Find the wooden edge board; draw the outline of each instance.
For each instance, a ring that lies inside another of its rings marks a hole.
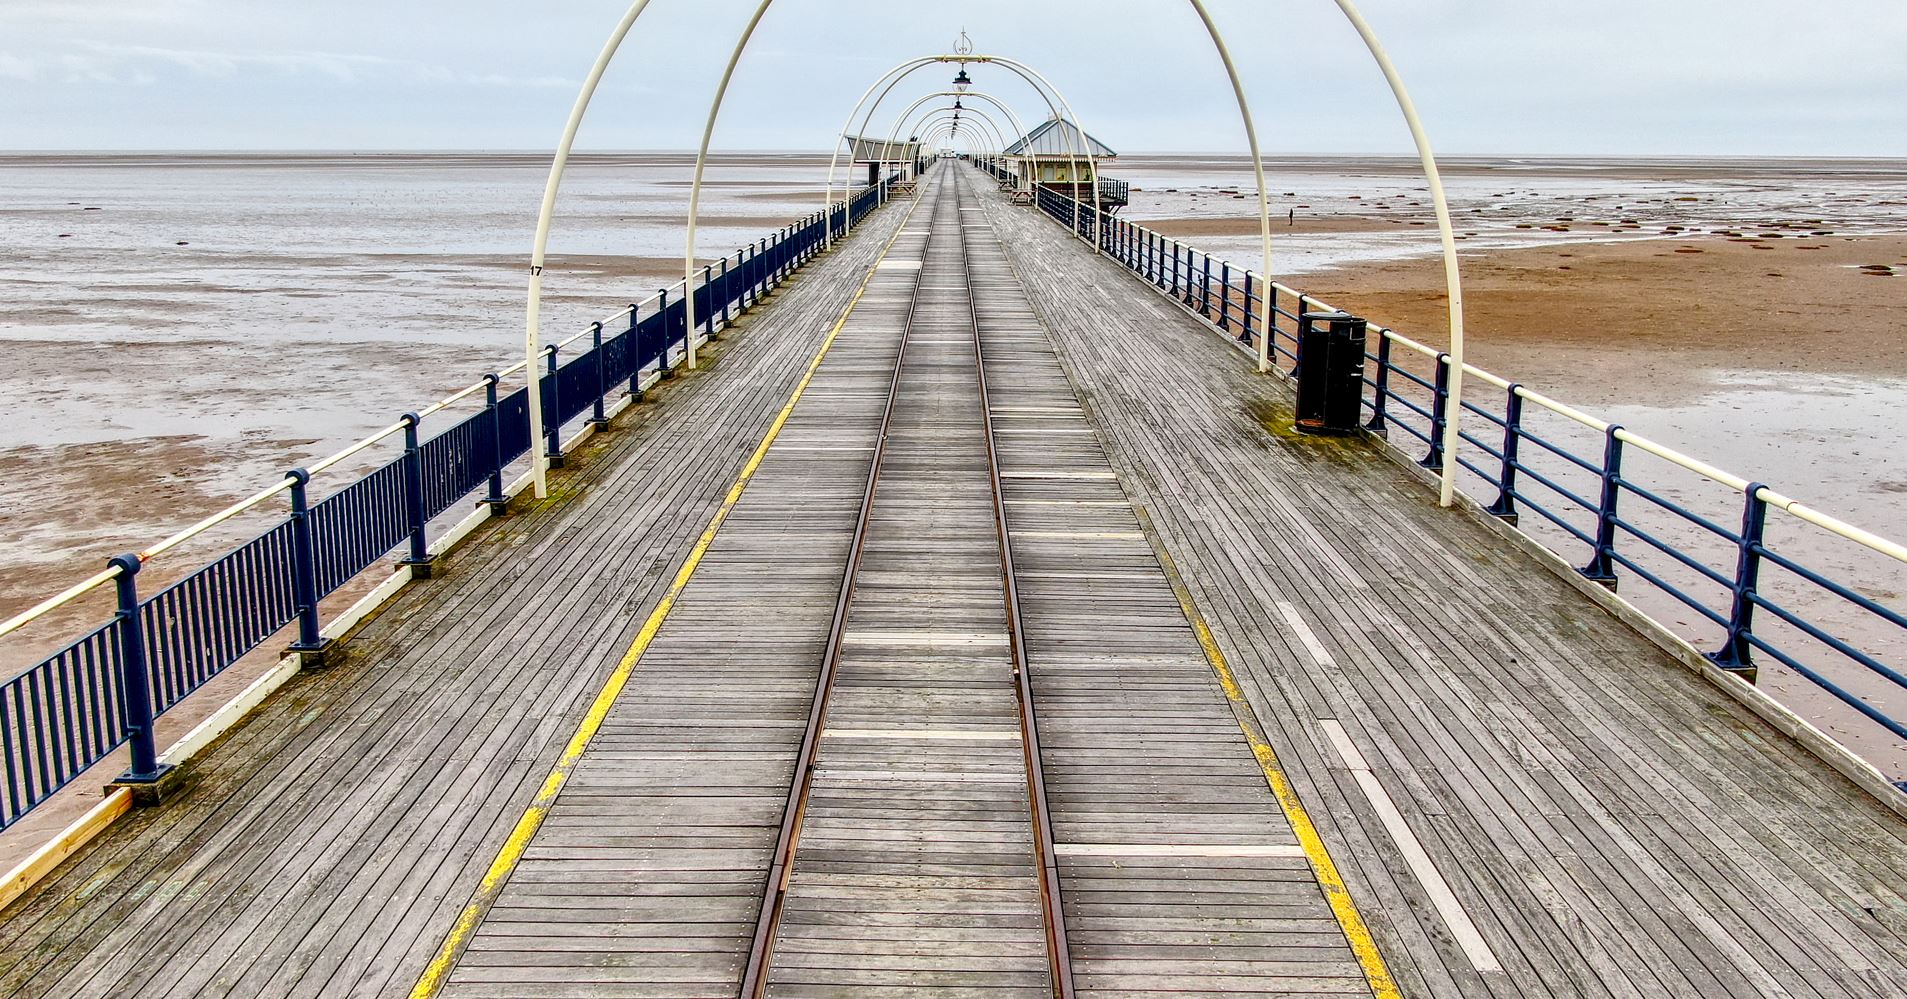
[[[0,910],[4,908],[40,882],[66,859],[83,847],[120,817],[132,810],[132,793],[129,788],[119,787],[114,789],[82,816],[40,847],[0,878]]]

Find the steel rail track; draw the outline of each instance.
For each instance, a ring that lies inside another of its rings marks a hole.
[[[796,761],[796,776],[788,796],[740,993],[743,999],[758,999],[765,994],[773,959],[774,943],[785,903],[831,693],[838,670],[844,634],[874,506],[906,358],[907,342],[913,330],[926,268],[924,261],[915,278],[868,476],[832,618],[814,698]],[[985,379],[983,350],[963,225],[956,225],[961,267],[965,275],[994,516],[999,545],[1010,650],[1027,779],[1028,794],[1052,992],[1059,999],[1073,999],[1074,993],[1032,696],[992,420]],[[961,183],[950,179],[954,214],[958,220]]]
[[[957,227],[962,271],[967,279],[971,326],[995,523],[998,536],[1011,656],[1027,777],[1029,807],[1039,868],[1039,879],[1053,993],[1060,999],[1073,999],[1074,991],[1051,821],[1046,795],[1036,713],[1021,618],[1020,606],[985,369],[985,358],[969,260],[964,222]],[[962,184],[956,179],[954,207],[958,215]]]

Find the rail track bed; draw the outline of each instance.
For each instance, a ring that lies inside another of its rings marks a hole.
[[[445,995],[652,995],[835,996],[874,991],[990,997],[1233,990],[1368,994],[1369,987],[1161,566],[1094,437],[962,170],[934,173],[783,431],[636,669],[602,733],[446,976]],[[803,542],[783,549],[740,528],[792,532]],[[766,646],[764,629],[800,639]]]

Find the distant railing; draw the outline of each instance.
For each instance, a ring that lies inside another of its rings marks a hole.
[[[316,653],[323,648],[319,603],[395,548],[404,548],[403,564],[428,565],[427,525],[473,491],[485,488],[480,504],[504,504],[503,472],[541,437],[547,454],[561,456],[560,428],[587,410],[596,424],[605,421],[604,399],[624,389],[639,402],[646,377],[663,377],[682,362],[689,336],[682,281],[544,349],[545,370],[537,374],[544,424],[534,436],[529,425],[527,385],[499,396],[499,382],[525,369],[521,360],[393,424],[142,551],[112,558],[106,569],[0,624],[0,636],[10,635],[61,606],[110,583],[118,601],[115,616],[0,686],[0,767],[5,768],[0,827],[5,828],[121,745],[131,743],[130,781],[156,780],[159,770],[152,720],[290,624],[297,626],[291,652]],[[865,188],[827,220],[819,211],[705,268],[693,294],[700,335],[711,337],[822,249],[827,233],[851,228],[887,199],[887,182]],[[149,597],[140,597],[136,576],[148,561],[232,518],[253,510],[286,493],[286,516],[257,536]],[[400,434],[403,453],[313,504],[308,495],[313,476]],[[421,421],[481,392],[484,408],[420,442]],[[574,356],[559,364],[560,353],[587,337],[589,342]]]
[[[1907,616],[1788,553],[1776,550],[1769,537],[1771,508],[1785,512],[1802,532],[1824,532],[1892,563],[1907,563],[1907,547],[1801,504],[1795,500],[1466,363],[1465,375],[1501,392],[1494,406],[1467,391],[1460,406],[1467,419],[1459,436],[1476,457],[1458,455],[1457,463],[1496,495],[1472,498],[1488,513],[1515,526],[1521,512],[1534,512],[1554,530],[1521,532],[1567,560],[1576,545],[1586,556],[1578,572],[1613,589],[1622,574],[1641,579],[1715,628],[1706,636],[1651,620],[1686,639],[1716,642],[1707,658],[1721,668],[1752,676],[1756,653],[1765,654],[1896,736],[1907,739],[1907,725],[1875,701],[1907,691],[1907,674],[1881,658],[1883,646],[1897,654],[1907,641]],[[1272,318],[1270,355],[1295,375],[1301,363],[1296,336],[1300,313],[1333,311],[1331,306],[1138,225],[1109,215],[1095,228],[1092,207],[1043,189],[1036,202],[1044,213],[1100,244],[1105,253],[1256,355],[1267,294]],[[1451,368],[1449,355],[1390,330],[1374,326],[1363,405],[1373,434],[1396,430],[1424,447],[1421,467],[1442,471]],[[1666,495],[1679,486],[1713,484],[1735,493],[1740,507],[1739,526],[1722,523],[1727,514],[1706,515]],[[1871,626],[1877,635],[1863,647],[1794,603],[1833,604],[1839,628]],[[1837,661],[1866,670],[1868,695],[1829,675]],[[1637,452],[1662,463],[1638,474],[1632,459]],[[1556,419],[1554,431],[1534,426],[1536,414]],[[1783,572],[1779,601],[1767,572]],[[1664,516],[1632,512],[1635,501]],[[1773,616],[1776,628],[1757,620],[1758,611]],[[1695,591],[1711,586],[1709,601]]]

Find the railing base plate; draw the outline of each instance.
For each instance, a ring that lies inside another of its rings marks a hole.
[[[164,799],[180,789],[186,771],[171,764],[161,764],[155,774],[148,777],[126,774],[108,784],[107,791],[118,788],[129,789],[134,807],[152,807],[160,804]]]
[[[316,647],[309,647],[294,645],[286,649],[285,655],[296,659],[298,668],[301,672],[321,670],[330,665],[329,657],[334,641],[330,639],[322,639]]]

